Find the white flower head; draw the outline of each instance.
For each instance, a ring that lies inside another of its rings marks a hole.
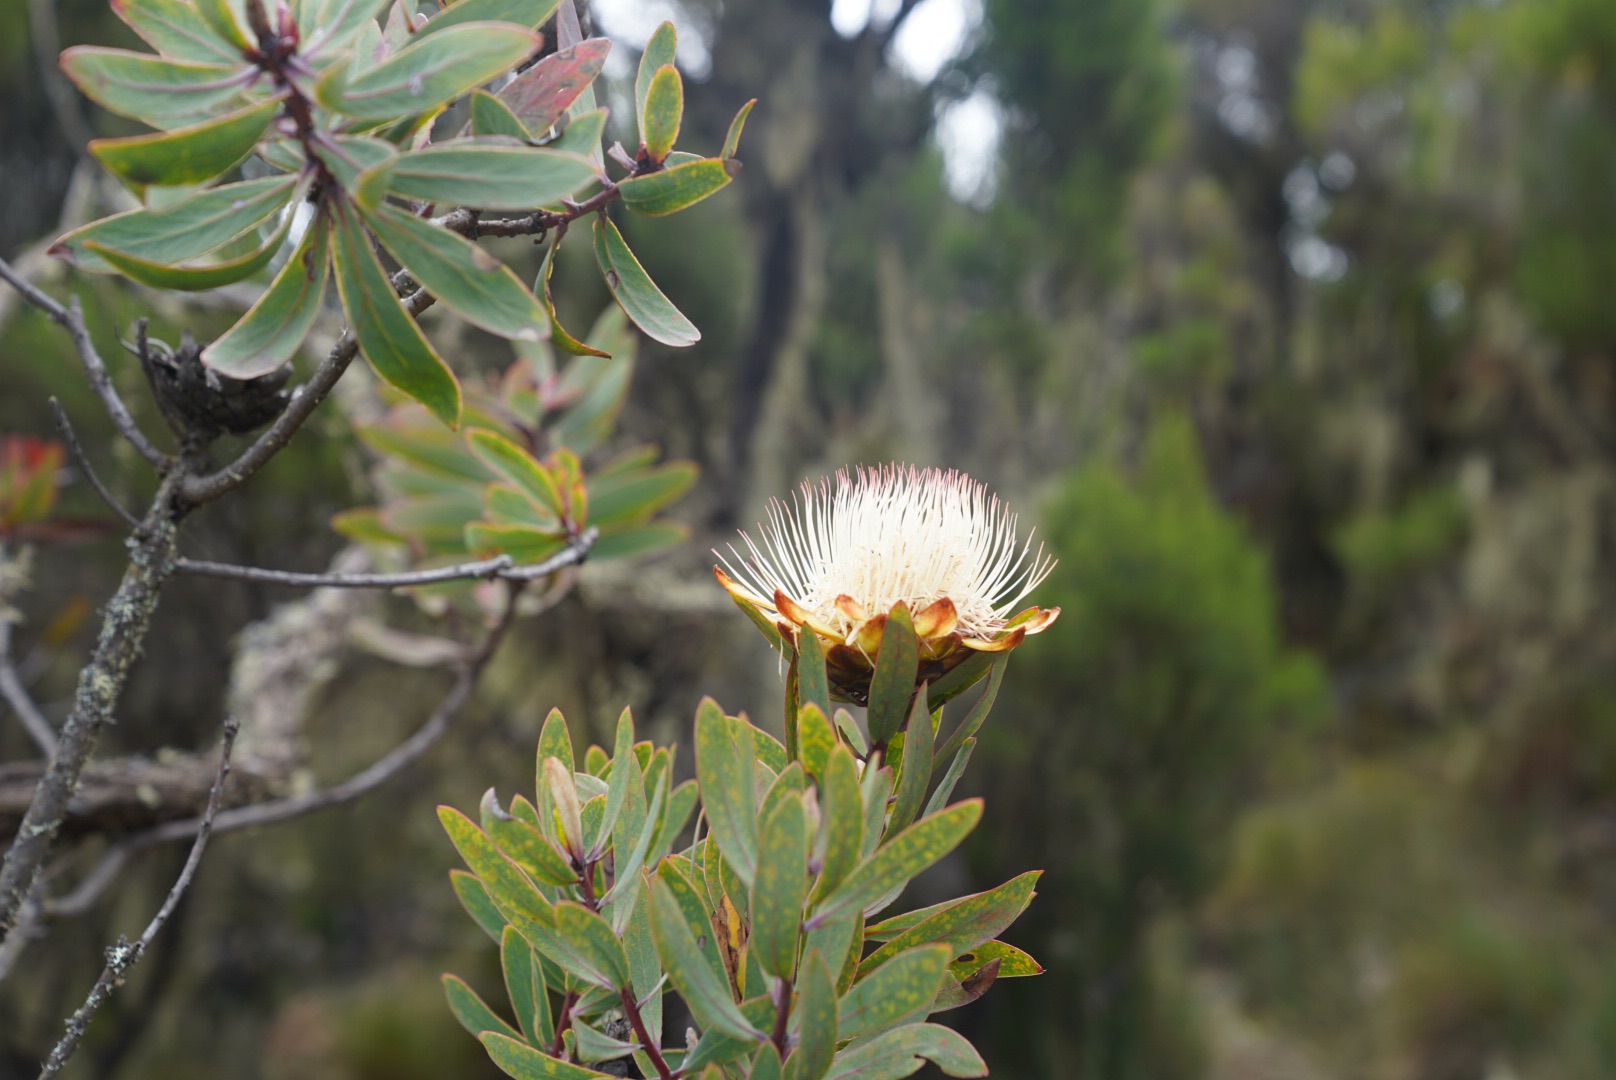
[[[742,533],[745,555],[731,545],[729,557],[719,554],[730,579],[726,588],[799,624],[809,625],[829,640],[855,644],[862,628],[901,602],[920,623],[923,613],[951,607],[951,617],[932,619],[931,628],[942,635],[957,634],[962,644],[985,643],[1004,629],[1016,605],[1050,573],[1054,563],[1032,539],[1018,540],[1015,515],[983,485],[956,471],[892,465],[838,472],[835,478],[805,483],[790,503],[774,500],[756,538]],[[780,609],[784,599],[793,610]]]

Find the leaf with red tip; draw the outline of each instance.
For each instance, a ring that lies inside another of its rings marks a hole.
[[[591,38],[548,56],[518,76],[498,91],[496,96],[508,107],[530,132],[539,135],[559,121],[569,107],[598,76],[612,46],[607,38]]]

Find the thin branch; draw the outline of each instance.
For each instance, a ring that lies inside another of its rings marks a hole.
[[[302,573],[205,561],[179,557],[174,562],[175,571],[201,576],[310,588],[324,587],[394,589],[461,580],[503,580],[525,582],[540,579],[585,561],[599,534],[598,528],[592,526],[572,540],[561,552],[537,564],[519,565],[508,555],[420,571],[392,573]]]
[[[217,833],[281,822],[362,797],[387,782],[419,758],[443,736],[471,696],[481,674],[514,622],[518,598],[525,583],[511,582],[504,610],[478,650],[465,662],[452,686],[428,719],[409,738],[362,771],[329,788],[299,796],[225,810],[214,818],[212,829]],[[99,898],[131,856],[147,848],[186,837],[198,826],[196,819],[169,822],[131,836],[111,847],[71,893],[43,903],[44,914],[54,919],[81,915]]]
[[[564,227],[568,224],[591,213],[601,212],[621,195],[617,184],[602,178],[603,188],[582,203],[569,203],[564,211],[537,210],[525,217],[487,220],[481,219],[474,210],[458,209],[433,220],[434,224],[474,239],[485,237],[511,237],[537,234],[541,236],[551,230]]]
[[[0,699],[4,700],[46,757],[54,753],[56,745],[54,727],[38,708],[21,680],[11,656],[11,642],[13,623],[0,612]]]
[[[350,328],[340,339],[306,382],[293,389],[288,406],[272,425],[266,430],[233,462],[212,474],[186,476],[180,490],[181,497],[195,506],[210,502],[240,486],[261,468],[283,448],[330,392],[358,353],[357,341]],[[421,289],[401,301],[410,316],[418,316],[435,302],[435,298]]]
[[[91,384],[118,430],[147,461],[160,471],[166,471],[171,463],[170,458],[155,447],[140,430],[112,383],[107,367],[97,351],[84,322],[82,309],[76,296],[65,306],[31,284],[4,260],[0,258],[0,277],[13,286],[30,303],[67,329]]]
[[[657,1073],[660,1080],[672,1080],[673,1074],[658,1046],[652,1039],[631,991],[624,987],[620,992],[620,999],[625,1013],[645,1053]]]
[[[75,461],[102,501],[132,528],[139,528],[140,520],[116,499],[97,474],[90,462],[87,455],[60,402],[53,396],[49,400],[58,430]]]
[[[225,720],[218,772],[204,814],[195,827],[195,839],[184,866],[161,906],[135,942],[131,944],[121,937],[116,944],[108,948],[106,966],[84,1003],[67,1022],[65,1032],[42,1067],[38,1080],[49,1080],[58,1073],[75,1051],[95,1013],[123,981],[168,920],[194,878],[214,825],[222,793],[229,770],[229,762],[239,723],[233,716]]]

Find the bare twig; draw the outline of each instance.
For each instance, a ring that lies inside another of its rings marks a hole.
[[[11,655],[12,622],[0,611],[0,695],[44,754],[48,756],[54,752],[56,744],[54,728],[32,699],[18,674]]]
[[[510,582],[504,610],[478,650],[468,658],[451,687],[429,718],[407,739],[365,769],[339,784],[312,793],[221,811],[213,821],[213,832],[218,833],[281,822],[360,798],[400,773],[440,740],[470,698],[481,675],[513,623],[523,582]],[[75,916],[87,910],[109,886],[132,855],[156,845],[185,838],[197,827],[196,819],[169,822],[131,836],[110,848],[71,893],[42,905],[45,914],[52,919]],[[587,548],[574,556],[574,561],[583,561]]]
[[[162,585],[169,574],[179,513],[172,498],[181,473],[167,474],[130,549],[130,560],[117,590],[109,601],[95,651],[80,676],[73,707],[59,733],[57,745],[33,801],[0,865],[0,938],[9,933],[60,828],[77,781],[118,698],[140,649]]]
[[[58,1073],[75,1051],[95,1013],[123,981],[170,917],[194,878],[214,824],[229,767],[230,754],[240,723],[232,716],[225,723],[218,771],[205,812],[195,827],[195,839],[184,866],[161,906],[134,943],[130,943],[120,936],[117,943],[107,949],[107,963],[86,1000],[67,1022],[65,1032],[48,1057],[39,1075],[39,1080],[48,1080]]]
[[[58,430],[78,466],[104,503],[133,528],[139,528],[139,519],[116,499],[102,481],[91,464],[79,439],[58,399],[51,397],[49,401]]]
[[[23,297],[53,320],[67,329],[91,384],[118,430],[147,461],[160,471],[166,471],[172,461],[153,445],[139,429],[112,383],[107,367],[97,351],[84,322],[82,308],[75,296],[65,306],[31,284],[4,260],[0,258],[0,277],[16,288]]]
[[[380,589],[404,588],[451,581],[481,579],[525,582],[543,578],[584,561],[598,537],[599,530],[591,526],[571,541],[561,552],[539,563],[518,566],[509,555],[420,571],[391,573],[302,573],[197,560],[180,557],[173,562],[175,571],[194,575],[299,587],[371,588]]]
[[[186,476],[179,495],[190,503],[198,505],[214,500],[242,485],[283,448],[330,392],[358,353],[357,341],[350,329],[340,339],[306,382],[292,390],[290,402],[284,412],[234,462],[211,474]],[[410,316],[418,316],[435,302],[435,298],[421,289],[401,301]]]

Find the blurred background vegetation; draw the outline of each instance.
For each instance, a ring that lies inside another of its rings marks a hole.
[[[758,96],[735,196],[633,231],[635,249],[707,336],[688,352],[642,349],[624,429],[703,465],[703,480],[677,508],[697,540],[644,566],[595,573],[505,650],[473,718],[401,785],[291,826],[220,838],[182,911],[72,1067],[76,1077],[406,1080],[493,1075],[443,1007],[434,974],[447,967],[497,980],[494,955],[452,898],[431,805],[530,786],[529,751],[548,705],[603,728],[625,702],[658,739],[685,742],[700,693],[773,720],[779,685],[771,655],[706,578],[706,553],[796,481],[850,462],[900,459],[962,467],[1009,497],[1063,562],[1037,599],[1066,615],[1020,652],[966,784],[990,809],[948,883],[984,889],[1033,866],[1048,869],[1031,911],[1007,936],[1043,960],[1049,974],[1002,985],[954,1018],[1001,1077],[1106,1080],[1597,1080],[1616,1069],[1616,330],[1616,3],[1592,0],[596,0],[589,15],[619,42],[619,80],[657,19],[679,21],[693,143],[716,147],[738,103]],[[213,738],[235,633],[292,597],[265,587],[175,584],[110,746],[151,755]],[[314,570],[342,546],[326,518],[369,497],[363,454],[336,413],[307,431],[241,498],[208,509],[187,541],[192,555]],[[15,258],[94,198],[16,3],[0,43],[0,253]],[[27,1077],[100,965],[101,945],[146,919],[182,854],[167,850],[138,861],[115,896],[34,948],[0,990],[0,1077]],[[412,728],[435,680],[355,653],[320,694],[307,729],[314,775],[342,777]],[[90,427],[94,409],[63,338],[33,313],[10,311],[0,333],[0,431],[49,434],[48,393]],[[27,613],[35,630],[107,595],[123,552],[111,541],[44,552]],[[52,275],[46,284],[84,291],[103,342],[156,300],[128,286]],[[101,0],[59,0],[61,44],[130,40]],[[65,699],[90,628],[61,618],[40,694]],[[157,308],[160,337],[223,326],[228,299]],[[584,325],[605,297],[563,266],[560,300]],[[91,451],[131,500],[141,473],[94,430]],[[505,362],[492,341],[467,333],[452,342],[464,367]],[[0,725],[0,762],[29,754],[19,729]],[[76,513],[100,512],[80,483],[64,496]],[[85,110],[71,115],[100,133],[123,122]]]

